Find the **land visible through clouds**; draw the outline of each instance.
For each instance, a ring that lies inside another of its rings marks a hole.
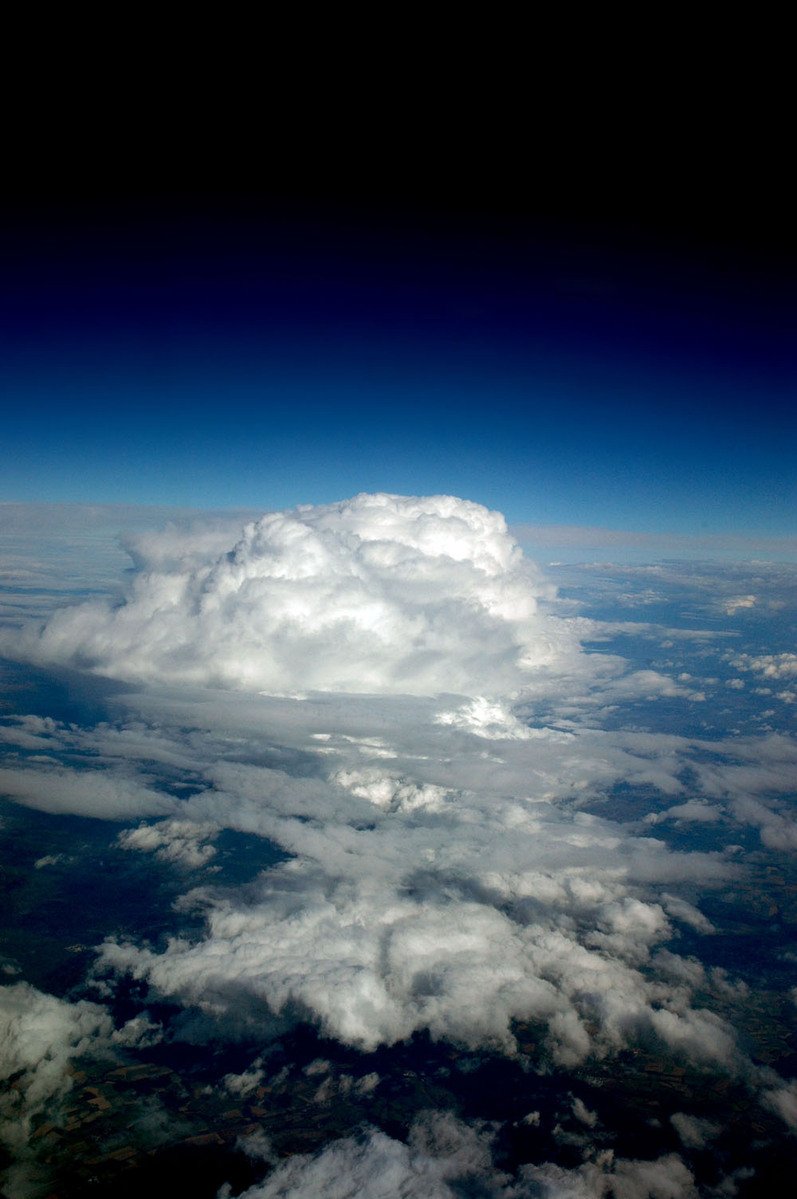
[[[308,193],[169,195],[48,192],[5,200],[0,227],[0,350],[4,404],[0,555],[0,1170],[7,1199],[174,1194],[234,1198],[751,1199],[785,1192],[797,1167],[795,705],[797,701],[793,222],[763,172],[752,205],[733,187],[703,190],[695,174],[669,203],[659,175],[648,197],[635,152],[633,177],[545,189],[541,169],[502,192],[500,174],[414,187],[412,178]]]
[[[522,555],[499,515],[465,501],[374,496],[259,518],[230,536],[215,517],[142,532],[129,542],[137,570],[112,592],[39,586],[32,602],[44,625],[19,617],[20,596],[9,589],[4,614],[3,814],[6,1095],[2,1105],[10,1194],[165,1191],[180,1176],[202,1195],[367,1193],[367,1179],[395,1178],[396,1193],[452,1195],[467,1184],[493,1195],[763,1193],[794,1166],[793,928],[796,905],[793,743],[787,734],[794,702],[793,567],[689,564],[536,567]]]

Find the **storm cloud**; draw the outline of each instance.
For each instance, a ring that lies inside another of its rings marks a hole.
[[[568,626],[542,613],[538,603],[554,594],[512,540],[502,515],[449,495],[417,499],[377,493],[330,505],[269,514],[247,525],[226,552],[219,552],[219,537],[203,531],[183,537],[178,547],[173,530],[129,541],[138,569],[132,589],[120,607],[103,602],[80,604],[56,614],[26,648],[36,659],[66,662],[132,681],[204,684],[282,693],[328,690],[341,692],[502,694],[517,691],[532,672],[578,650]]]

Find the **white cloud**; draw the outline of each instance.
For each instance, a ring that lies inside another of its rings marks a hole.
[[[792,1080],[790,1083],[778,1086],[764,1092],[763,1099],[763,1104],[780,1117],[793,1133],[797,1134],[797,1080]]]
[[[714,933],[716,929],[704,914],[682,897],[664,893],[662,897],[662,903],[667,913],[674,919],[686,924],[698,932],[706,934]]]
[[[421,1029],[465,1043],[514,1051],[513,1020],[533,1019],[547,1029],[546,1052],[564,1065],[611,1052],[639,1036],[654,1035],[691,1057],[694,1037],[685,1035],[689,984],[649,976],[652,951],[673,933],[667,915],[707,932],[711,925],[677,892],[683,884],[705,888],[731,878],[739,869],[720,855],[669,852],[662,842],[578,809],[578,803],[623,778],[679,791],[678,774],[690,744],[678,737],[533,728],[527,738],[506,738],[435,721],[447,700],[337,697],[297,701],[207,691],[174,699],[153,693],[134,698],[156,727],[137,719],[126,729],[90,731],[86,744],[149,761],[148,737],[164,762],[194,761],[204,787],[176,805],[169,819],[122,833],[123,844],[177,854],[185,848],[205,854],[209,832],[226,827],[268,838],[292,857],[243,888],[204,888],[187,899],[207,914],[207,935],[192,945],[175,942],[162,954],[133,945],[106,945],[103,965],[147,977],[162,992],[228,1020],[304,1016],[340,1040],[364,1047],[400,1040]],[[291,748],[291,772],[252,763],[265,744]],[[716,1057],[732,1069],[735,1054],[727,1040]],[[652,1014],[662,1005],[674,1014],[669,1023]]]
[[[118,821],[146,815],[162,815],[174,812],[178,801],[163,793],[156,791],[134,776],[102,770],[78,770],[65,766],[54,765],[45,767],[0,767],[0,792],[22,805],[52,813],[66,813]]]
[[[385,1199],[389,1196],[401,1196],[405,1199],[453,1199],[467,1183],[482,1182],[490,1188],[484,1194],[496,1196],[509,1195],[504,1185],[510,1180],[493,1168],[489,1136],[445,1113],[433,1112],[419,1118],[412,1127],[407,1144],[393,1139],[378,1130],[371,1130],[361,1137],[334,1141],[318,1155],[297,1155],[278,1165],[265,1182],[245,1192],[241,1199],[329,1199]]]
[[[252,1095],[263,1082],[265,1073],[261,1060],[257,1059],[249,1069],[238,1074],[229,1073],[223,1077],[223,1085],[232,1095],[239,1099]]]
[[[454,710],[441,712],[436,718],[437,723],[465,730],[488,739],[527,739],[535,735],[533,730],[521,723],[505,704],[477,695],[474,699]]]
[[[9,986],[0,986],[0,1083],[14,1082],[0,1095],[0,1137],[17,1152],[24,1148],[32,1118],[68,1092],[72,1085],[70,1062],[83,1055],[107,1052],[111,1044],[113,1024],[105,1009],[82,1000],[72,1004],[43,993],[23,981]]]
[[[76,605],[55,615],[37,637],[28,637],[27,652],[39,659],[68,662],[130,680],[213,684],[285,694],[315,690],[363,692],[501,694],[517,690],[530,675],[577,651],[576,643],[564,623],[541,613],[538,602],[554,594],[510,538],[503,517],[476,504],[446,496],[418,499],[385,495],[361,495],[347,502],[267,515],[245,527],[238,541],[220,553],[218,536],[147,535],[136,540],[138,573],[126,602],[117,608],[101,602]]]
[[[670,1118],[671,1122],[683,1144],[686,1148],[702,1148],[719,1135],[722,1130],[721,1126],[705,1119],[689,1115],[682,1112],[676,1112]]]
[[[245,1192],[240,1199],[360,1199],[453,1199],[464,1194],[477,1194],[487,1199],[603,1199],[611,1194],[616,1199],[698,1199],[693,1176],[676,1153],[650,1161],[615,1159],[611,1151],[592,1153],[584,1164],[571,1171],[549,1163],[523,1166],[515,1179],[498,1169],[492,1160],[490,1128],[469,1125],[446,1112],[426,1112],[414,1122],[406,1144],[372,1128],[357,1136],[333,1142],[317,1155],[298,1155],[276,1166],[266,1180]],[[225,1187],[220,1196],[229,1196],[232,1191]]]
[[[46,855],[34,861],[34,868],[38,870],[44,868],[64,862],[72,860],[63,854],[56,854],[54,855]]]
[[[578,1121],[590,1128],[594,1128],[598,1121],[597,1113],[587,1108],[581,1098],[576,1096],[572,1101],[572,1108],[573,1114]]]
[[[727,878],[729,865],[705,855],[670,855],[662,843],[633,836],[596,817],[559,808],[550,792],[561,786],[561,737],[498,742],[508,761],[485,757],[483,737],[420,722],[438,752],[412,756],[402,751],[405,738],[418,747],[414,730],[394,725],[394,746],[401,773],[386,773],[380,763],[334,771],[327,780],[289,776],[269,768],[222,763],[210,772],[220,791],[204,791],[183,804],[186,815],[266,835],[295,856],[248,885],[245,895],[206,888],[192,895],[209,920],[206,938],[192,945],[174,942],[165,953],[109,942],[102,951],[103,965],[148,978],[160,991],[221,1015],[245,995],[276,1014],[297,1009],[314,1016],[329,1035],[366,1049],[400,1040],[421,1028],[472,1046],[487,1044],[513,1051],[512,1020],[535,1019],[547,1026],[551,1054],[567,1064],[623,1045],[634,1029],[653,1028],[653,990],[639,971],[655,946],[672,932],[661,906],[643,898],[646,878]],[[571,737],[568,771],[595,774],[595,745],[590,741],[584,753]],[[680,1014],[659,1034],[675,1046],[685,1045]],[[331,732],[327,742],[358,756],[367,735],[340,743]],[[701,919],[694,907],[673,901],[677,918]]]
[[[757,595],[743,595],[729,598],[722,602],[722,607],[726,614],[732,616],[738,611],[755,607],[758,601]]]
[[[207,843],[218,834],[216,825],[183,820],[171,819],[152,824],[143,824],[136,828],[122,831],[117,839],[119,845],[124,849],[155,853],[160,860],[172,862],[190,869],[197,869],[207,864],[215,854],[215,848]]]
[[[793,787],[794,744],[782,736],[709,741],[599,725],[608,706],[660,698],[699,701],[703,673],[673,680],[656,669],[630,671],[622,657],[580,653],[578,637],[599,635],[598,623],[549,616],[550,589],[521,558],[497,513],[447,497],[417,500],[379,496],[263,517],[234,542],[226,528],[139,536],[133,551],[139,571],[125,604],[79,604],[50,621],[30,652],[147,683],[147,689],[120,702],[134,717],[88,730],[24,716],[3,725],[12,747],[65,756],[67,763],[19,763],[0,771],[0,785],[18,801],[54,811],[122,820],[164,817],[120,833],[119,844],[186,867],[206,865],[222,827],[270,839],[289,857],[241,887],[202,887],[180,902],[206,915],[205,936],[170,942],[165,950],[107,941],[98,968],[143,977],[161,994],[201,1010],[206,1028],[259,1031],[305,1019],[341,1042],[368,1050],[424,1032],[468,1046],[516,1054],[515,1023],[532,1022],[544,1067],[568,1068],[637,1043],[676,1055],[702,1069],[752,1077],[728,1023],[694,999],[720,990],[710,970],[665,948],[680,924],[707,935],[714,928],[696,906],[704,890],[738,876],[741,869],[720,853],[674,852],[650,834],[658,821],[738,821],[757,826],[766,846],[794,848],[792,824],[777,798]],[[376,1133],[276,1168],[257,1195],[351,1194],[378,1162],[415,1195],[449,1194],[465,1162],[478,1158],[497,1195],[550,1194],[687,1197],[692,1180],[679,1158],[643,1163],[596,1159],[569,1173],[547,1166],[511,1185],[492,1171],[481,1133],[437,1121],[418,1128],[407,1146]],[[624,824],[593,815],[618,782],[669,798],[646,823]],[[263,1082],[261,1062],[224,1080],[230,1093],[246,1097]],[[777,1110],[789,1110],[790,1090],[768,1082]],[[577,1099],[573,1114],[587,1128],[595,1116]],[[332,1093],[333,1081],[319,1080],[318,1102]],[[159,1035],[144,1024],[126,1037]],[[167,795],[154,780],[174,781]]]
[[[731,663],[739,670],[752,672],[768,679],[785,679],[797,677],[797,653],[784,652],[776,654],[760,655],[740,654],[730,658]]]
[[[653,824],[668,820],[702,823],[713,823],[721,820],[723,816],[723,811],[721,807],[702,799],[692,799],[682,804],[675,805],[659,813],[651,813],[645,818],[647,823]]]
[[[45,749],[50,750],[63,748],[63,742],[58,735],[59,731],[59,724],[51,718],[43,718],[31,715],[7,717],[8,723],[0,725],[0,742],[30,750]]]
[[[610,1195],[615,1199],[697,1199],[698,1193],[691,1173],[677,1154],[670,1154],[652,1161],[615,1160],[610,1150],[571,1171],[552,1164],[524,1167],[522,1175],[529,1188],[514,1192],[519,1198],[527,1196],[542,1199],[600,1199]]]
[[[121,1028],[114,1032],[111,1039],[114,1045],[129,1048],[147,1048],[159,1043],[163,1038],[163,1030],[162,1026],[150,1020],[147,1012],[130,1018]]]

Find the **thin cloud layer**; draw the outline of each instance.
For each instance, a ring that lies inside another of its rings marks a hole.
[[[198,532],[175,541],[174,530],[131,541],[138,572],[126,602],[115,608],[105,601],[81,604],[56,614],[37,637],[28,639],[27,652],[39,660],[64,662],[128,680],[221,686],[287,694],[311,691],[426,694],[502,694],[515,692],[534,672],[576,652],[578,646],[565,624],[541,613],[538,603],[553,594],[510,538],[503,516],[474,503],[446,496],[414,498],[377,494],[331,505],[270,514],[246,526],[239,540],[220,553],[218,536]]]

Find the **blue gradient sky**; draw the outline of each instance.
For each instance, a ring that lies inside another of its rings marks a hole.
[[[273,507],[330,501],[364,490],[456,494],[502,509],[511,521],[629,528],[653,532],[787,534],[795,532],[793,289],[786,273],[727,238],[718,242],[525,216],[499,221],[491,211],[447,221],[445,212],[413,213],[227,204],[199,209],[184,203],[17,214],[5,223],[2,250],[3,465],[0,500]]]

